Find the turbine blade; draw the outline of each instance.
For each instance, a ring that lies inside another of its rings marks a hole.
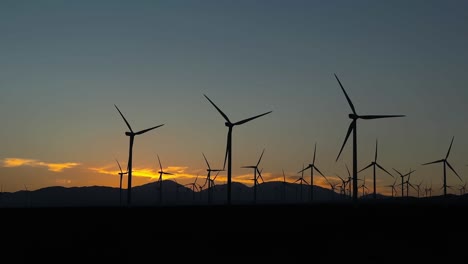
[[[315,164],[316,150],[316,144],[315,142],[314,148],[314,152],[312,164]]]
[[[157,155],[159,164],[160,166],[160,170],[162,171],[163,170],[162,167],[160,160],[159,155]]]
[[[237,122],[232,125],[240,125],[255,119],[270,113],[273,111],[269,111],[269,112],[264,113],[256,116],[245,119]]]
[[[219,173],[219,171],[218,171],[214,178],[212,179],[213,183],[217,177]]]
[[[441,160],[437,160],[435,161],[422,164],[423,165],[427,165],[437,163],[443,162],[446,160],[443,159],[439,159]]]
[[[380,165],[377,163],[375,163],[379,168],[388,174],[393,178],[394,178],[394,176]]]
[[[284,182],[286,182],[286,177],[284,171],[284,169],[282,169],[283,177]]]
[[[213,101],[211,101],[204,93],[204,95],[208,100],[218,111],[229,124],[231,124],[231,122],[227,116],[227,115],[222,112],[216,105],[216,103],[215,105]]]
[[[335,173],[336,176],[340,178],[342,182],[345,182],[345,180],[337,174]]]
[[[351,100],[345,90],[336,74],[334,74],[334,75],[340,86],[345,95],[346,98],[354,114],[357,115],[355,108]]]
[[[404,177],[404,175],[400,172],[394,168],[391,168],[396,172],[402,177]]]
[[[450,153],[452,145],[454,140],[454,136],[453,135],[451,142],[447,153],[445,159],[447,159]]]
[[[224,170],[225,168],[226,162],[228,157],[228,153],[230,150],[230,139],[232,135],[232,129],[233,128],[229,127],[229,132],[228,130],[227,138],[226,149],[224,162],[223,167]]]
[[[449,167],[462,182],[463,182],[463,181],[456,171],[455,171],[448,161],[446,161],[446,163]]]
[[[348,167],[346,163],[345,166],[347,170],[348,176],[351,177],[351,175]]]
[[[206,157],[204,154],[205,153],[202,153],[207,165],[209,170],[211,170],[210,166]]]
[[[259,159],[257,163],[257,167],[258,166],[261,160],[265,150],[264,148]]]
[[[132,133],[133,133],[133,131],[130,125],[122,113],[116,105],[114,103],[114,105],[120,114],[121,116],[124,120],[127,126]]]
[[[146,129],[135,133],[135,135],[140,135],[149,131],[155,129],[164,125],[165,124],[162,124],[160,125]]]
[[[120,170],[121,173],[123,173],[121,166],[118,160],[116,158],[116,161]]]
[[[325,177],[323,173],[314,165],[312,169],[312,170],[315,169],[318,173],[319,171],[319,174],[323,176],[324,177]]]
[[[370,167],[374,165],[374,163],[370,163],[369,165],[359,171],[358,172],[358,173],[365,170]]]
[[[304,168],[303,166],[303,169],[296,173],[301,173],[310,168],[311,168],[311,167],[310,163],[308,166]]]
[[[378,142],[376,138],[376,144],[375,153],[375,157],[374,162],[378,161],[377,160],[378,146]]]
[[[388,118],[401,117],[405,117],[405,115],[362,115],[364,116],[359,116],[359,118],[364,119],[375,119]]]
[[[264,182],[264,180],[261,174],[261,171],[258,170],[258,167],[257,170],[259,176],[258,176],[262,181],[263,184]]]
[[[356,120],[353,120],[350,125],[347,132],[345,139],[338,155],[336,159],[336,161],[338,160],[348,139],[350,134],[351,134],[352,129],[353,130],[356,123]]]
[[[311,185],[306,181],[308,180],[302,179],[302,181],[306,183],[307,185]]]
[[[163,172],[163,174],[168,175],[175,175],[173,173],[165,172]]]

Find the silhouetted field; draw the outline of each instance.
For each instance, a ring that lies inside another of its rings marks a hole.
[[[325,260],[330,257],[346,260],[353,250],[363,250],[362,259],[377,259],[386,256],[396,260],[400,258],[397,254],[403,248],[408,249],[407,258],[429,259],[433,256],[448,258],[458,258],[465,244],[458,241],[466,236],[468,203],[452,201],[392,201],[362,201],[358,204],[337,202],[311,204],[253,205],[240,205],[144,207],[121,208],[115,207],[37,208],[2,208],[3,226],[14,226],[3,239],[13,248],[24,250],[24,260],[53,259],[60,252],[81,261],[91,258],[109,261],[118,260],[145,259],[149,256],[188,257],[193,254],[199,257],[205,253],[209,255],[260,256],[297,258],[305,254],[319,260]]]

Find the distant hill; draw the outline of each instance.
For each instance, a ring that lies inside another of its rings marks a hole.
[[[31,191],[20,191],[0,194],[0,207],[72,207],[83,206],[90,207],[115,206],[120,206],[120,193],[118,188],[100,186],[78,187],[65,187],[53,186]],[[198,205],[209,204],[209,190],[205,189],[193,192],[188,186],[181,185],[172,180],[164,180],[163,185],[162,201],[159,200],[159,184],[155,182],[133,187],[132,196],[132,205],[137,206],[155,206]],[[259,184],[257,188],[257,204],[291,204],[308,203],[310,198],[310,186],[302,184],[302,190],[299,184],[272,181]],[[232,203],[241,204],[253,204],[254,188],[237,182],[232,182]],[[351,198],[318,186],[313,186],[314,202],[349,202]],[[225,204],[227,197],[227,184],[222,184],[214,187],[211,191],[212,196],[211,205]],[[390,197],[378,194],[378,200],[409,200],[405,197]],[[442,200],[443,197],[420,198],[410,197],[410,200]],[[467,200],[467,196],[449,195],[448,199],[455,200]],[[122,189],[122,205],[126,205],[127,191]],[[359,198],[365,200],[372,200],[372,193]]]

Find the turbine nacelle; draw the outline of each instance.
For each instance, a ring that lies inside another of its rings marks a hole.
[[[125,132],[125,135],[128,136],[132,136],[133,133],[131,132]]]
[[[233,124],[229,122],[225,122],[225,126],[228,127],[232,127],[233,125]]]
[[[354,120],[359,118],[359,116],[357,114],[351,113],[347,116],[349,116],[349,118]]]

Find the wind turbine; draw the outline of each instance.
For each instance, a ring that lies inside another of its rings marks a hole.
[[[352,183],[352,179],[351,174],[348,167],[346,163],[345,162],[345,166],[347,170],[348,176],[348,180],[347,180],[349,191],[348,193],[351,199],[352,195],[351,189]]]
[[[304,166],[303,164],[303,169],[299,172],[301,172],[301,177],[295,181],[295,183],[299,181],[300,183],[300,195],[301,203],[303,199],[302,198],[302,186],[303,182],[307,184],[307,185],[309,184],[304,178]],[[297,193],[296,196],[297,198]]]
[[[373,119],[389,118],[398,117],[403,117],[406,115],[358,115],[352,102],[341,83],[336,74],[335,73],[335,77],[339,84],[350,106],[353,113],[348,115],[352,121],[349,127],[344,141],[336,160],[337,161],[344,147],[351,132],[353,132],[353,201],[357,201],[357,194],[358,190],[357,179],[357,119],[362,119],[366,120]]]
[[[310,164],[305,168],[302,170],[304,171],[310,168],[310,202],[314,201],[313,200],[313,173],[314,169],[322,176],[326,179],[324,175],[321,172],[315,165],[316,149],[316,145],[315,143],[314,149],[314,153],[312,163]],[[302,172],[303,171],[299,171],[298,173]]]
[[[162,175],[173,175],[172,173],[163,171],[163,166],[162,168],[161,162],[159,156],[160,155],[157,155],[160,168],[159,172],[158,170],[159,176],[158,180],[159,186],[159,201],[161,205],[162,203],[162,198],[163,188],[162,190],[163,180]]]
[[[364,176],[363,184],[359,187],[362,187],[362,197],[366,196],[365,195],[365,190],[369,190],[367,186],[365,185],[365,181],[366,181]]]
[[[188,186],[192,186],[193,202],[195,201],[195,190],[197,189],[197,185],[196,183],[198,179],[199,175],[197,175],[194,182],[193,183],[189,183],[185,185]]]
[[[444,196],[445,198],[447,194],[446,171],[446,166],[448,166],[462,182],[464,182],[463,181],[447,160],[450,153],[454,138],[453,136],[447,153],[444,159],[437,160],[432,162],[421,164],[424,165],[425,165],[437,163],[443,163],[443,182]]]
[[[358,173],[363,171],[370,167],[373,167],[373,198],[376,199],[376,166],[385,172],[393,178],[394,178],[394,176],[386,170],[379,164],[377,162],[377,152],[378,142],[376,139],[375,156],[374,161],[373,161],[367,166],[359,171],[358,172]]]
[[[115,107],[125,122],[130,131],[131,132],[125,132],[125,135],[129,137],[130,141],[129,146],[129,152],[128,167],[127,165],[128,171],[128,180],[127,203],[129,207],[131,204],[131,199],[132,177],[132,165],[133,147],[135,136],[140,135],[157,128],[162,126],[165,124],[163,124],[146,129],[136,132],[133,131],[129,123],[124,116],[117,106],[114,104]]]
[[[227,202],[229,206],[231,203],[231,185],[232,173],[231,175],[232,169],[232,135],[233,127],[239,125],[243,124],[272,112],[271,111],[255,116],[236,122],[232,123],[229,119],[226,114],[221,111],[206,95],[204,95],[209,102],[215,107],[225,120],[225,124],[228,128],[228,130],[226,150],[223,168],[224,170],[226,163],[226,159],[228,163],[227,180]]]
[[[342,184],[340,186],[340,195],[345,195],[346,193],[346,189],[347,181],[342,178],[342,177],[335,173],[336,176],[341,180]]]
[[[216,176],[214,177],[216,178],[220,171],[224,171],[224,169],[211,169],[210,165],[204,153],[202,153],[208,168],[207,169],[207,177],[205,182],[203,186],[206,186],[204,185],[208,184],[208,202],[211,203],[212,201],[212,189],[214,186],[214,179],[211,179],[211,172],[217,172]]]
[[[421,186],[423,182],[423,179],[419,184],[415,184],[417,191],[417,197],[420,198],[420,192]]]
[[[256,203],[257,199],[257,186],[258,182],[257,171],[261,176],[259,169],[258,170],[258,165],[259,165],[263,156],[265,149],[263,149],[263,150],[258,161],[256,165],[244,166],[240,167],[243,168],[249,168],[254,169],[254,179],[253,177],[254,185],[254,203]],[[262,180],[263,182],[263,177]]]
[[[397,179],[396,177],[392,185],[387,185],[384,187],[390,187],[392,191],[392,197],[394,197],[394,193],[397,193],[397,191],[395,187],[395,186]]]
[[[123,172],[120,164],[118,160],[116,158],[116,161],[120,170],[120,172],[118,173],[120,177],[119,189],[120,203],[120,207],[122,204],[122,183],[123,175],[127,174],[129,172],[127,171],[128,172]]]
[[[410,174],[416,171],[410,169],[410,171],[404,175],[400,172],[394,168],[392,169],[395,171],[400,175],[401,180],[401,184],[397,184],[400,185],[401,185],[401,197],[405,197],[405,183],[408,183],[406,184],[408,185],[409,181],[409,177],[412,175]],[[406,196],[408,196],[408,186],[407,186],[406,189]],[[408,176],[408,180],[405,182],[404,179],[407,175]]]

